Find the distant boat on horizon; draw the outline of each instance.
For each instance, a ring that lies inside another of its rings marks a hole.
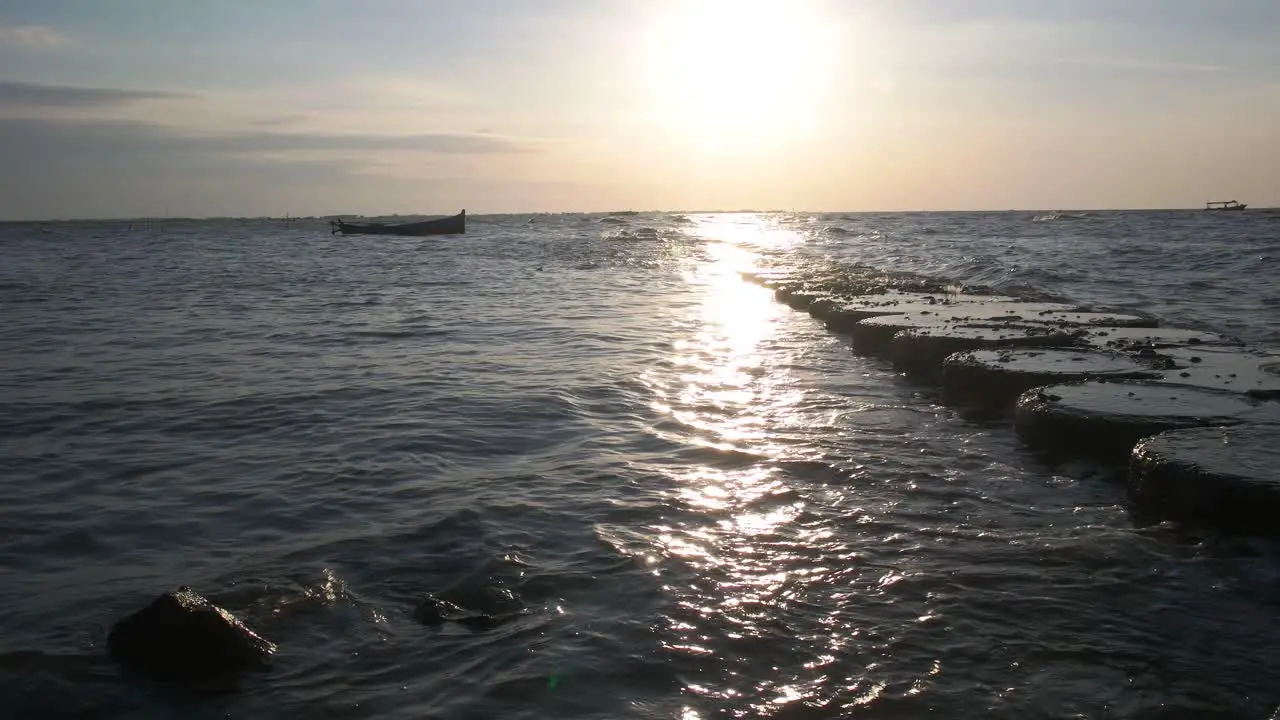
[[[1206,202],[1204,210],[1209,211],[1231,211],[1235,210],[1242,211],[1248,206],[1232,199],[1228,201],[1216,201]]]

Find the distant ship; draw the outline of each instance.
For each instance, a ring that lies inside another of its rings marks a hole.
[[[1230,201],[1222,201],[1206,202],[1205,210],[1222,211],[1243,210],[1248,206],[1231,199]]]

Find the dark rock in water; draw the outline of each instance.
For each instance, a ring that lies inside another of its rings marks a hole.
[[[424,596],[415,609],[414,618],[423,625],[438,626],[450,621],[475,630],[491,629],[523,615],[525,611],[523,604],[511,591],[504,588],[487,587],[465,591],[455,591],[450,594],[460,600],[465,596],[465,605],[431,594]]]
[[[1257,402],[1239,394],[1156,382],[1136,381],[1102,382],[1092,380],[1079,383],[1056,385],[1029,390],[1019,397],[1015,413],[1015,429],[1027,444],[1054,452],[1087,455],[1109,460],[1121,460],[1127,457],[1138,439],[1172,429],[1215,425],[1232,425],[1250,421],[1263,422],[1273,416],[1280,422],[1280,413],[1271,414]]]
[[[854,297],[843,295],[825,295],[815,299],[808,307],[807,309],[811,316],[828,324],[832,314],[854,301]]]
[[[116,623],[108,636],[108,652],[121,664],[160,680],[182,682],[217,681],[262,664],[277,649],[274,644],[260,637],[229,612],[186,587],[162,595],[146,607]]]
[[[817,289],[808,288],[804,289],[796,290],[787,293],[783,302],[794,309],[803,311],[808,310],[813,303],[820,300],[832,297],[830,293]]]
[[[1158,379],[1161,375],[1150,364],[1121,353],[1095,351],[1080,349],[1042,349],[981,350],[954,354],[946,358],[942,370],[944,396],[950,401],[974,405],[988,409],[1008,408],[1017,397],[1028,390],[1036,387],[1089,379],[1121,380],[1126,379]]]
[[[414,616],[415,620],[425,625],[432,626],[440,625],[449,620],[458,618],[466,614],[462,608],[447,600],[429,594],[423,598],[415,609]]]
[[[795,274],[789,270],[763,269],[740,272],[740,276],[746,281],[766,288],[773,289],[784,283],[795,281]]]
[[[1068,345],[1074,341],[1074,337],[1049,326],[1007,325],[986,326],[982,325],[949,324],[940,327],[903,330],[895,334],[891,343],[890,354],[896,369],[920,380],[934,381],[940,378],[942,367],[947,358],[954,353],[985,348],[1041,347]]]
[[[1280,526],[1274,521],[1280,511],[1280,448],[1280,425],[1246,424],[1234,426],[1173,430],[1139,441],[1130,457],[1129,495],[1139,511],[1158,518],[1217,525],[1233,531],[1274,535],[1280,534]]]
[[[784,283],[778,285],[774,291],[775,299],[795,309],[805,310],[814,299],[827,293],[820,288],[803,283]]]

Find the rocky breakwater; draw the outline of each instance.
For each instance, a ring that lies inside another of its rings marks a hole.
[[[743,272],[743,279],[773,289],[776,298],[819,319],[832,331],[849,336],[855,354],[884,357],[909,380],[940,385],[946,400],[968,410],[1007,417],[1025,444],[1055,458],[1084,456],[1119,466],[1129,465],[1129,496],[1138,514],[1148,517],[1213,523],[1231,531],[1279,533],[1280,528],[1256,520],[1280,512],[1280,477],[1271,447],[1280,424],[1280,355],[1247,348],[1232,338],[1191,329],[1162,326],[1156,317],[1094,310],[1065,303],[993,295],[976,288],[958,293],[926,278],[884,274],[863,266],[829,266]],[[1208,443],[1208,437],[1228,439],[1229,451]]]

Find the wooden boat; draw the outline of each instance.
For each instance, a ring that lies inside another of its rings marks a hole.
[[[358,224],[345,222],[340,218],[330,221],[332,234],[341,233],[345,235],[361,234],[372,235],[389,235],[421,237],[426,236],[465,234],[465,210],[456,215],[427,221],[391,225],[380,223]]]
[[[1234,200],[1222,201],[1206,202],[1205,210],[1222,211],[1231,211],[1235,210],[1242,211],[1247,207],[1247,204],[1242,204]]]

